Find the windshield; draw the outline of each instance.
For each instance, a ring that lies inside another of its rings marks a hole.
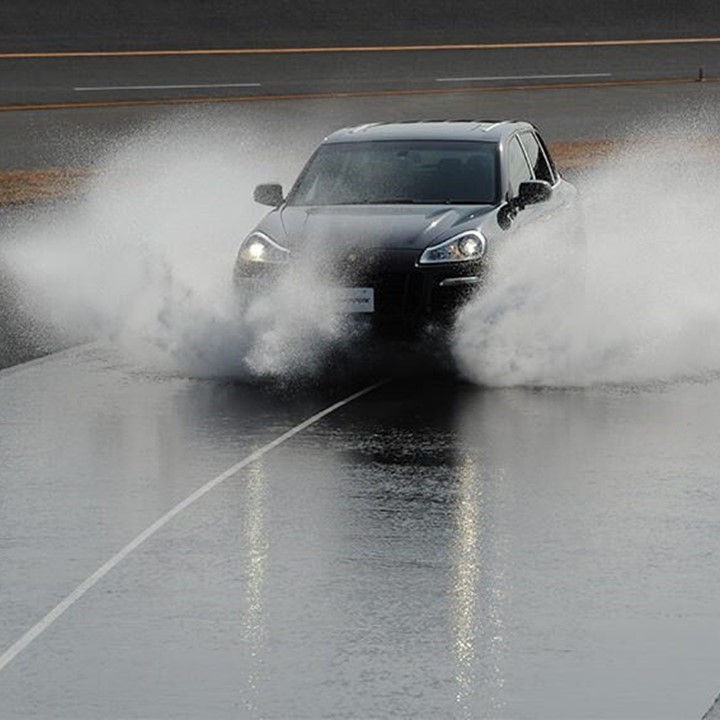
[[[395,204],[413,203],[428,204],[495,204],[497,195],[497,165],[496,144],[486,142],[434,141],[377,141],[373,142],[334,143],[321,146],[305,168],[288,199],[288,205]]]

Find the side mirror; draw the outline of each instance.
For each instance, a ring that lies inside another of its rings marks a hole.
[[[254,193],[254,200],[261,204],[276,207],[283,203],[284,198],[282,186],[277,183],[268,183],[256,186]]]
[[[497,215],[497,220],[498,224],[502,230],[509,230],[513,221],[517,214],[517,209],[512,202],[508,202],[499,209]]]
[[[549,182],[542,180],[533,180],[522,182],[519,187],[516,202],[520,208],[530,205],[546,201],[549,199],[552,193],[552,187]]]

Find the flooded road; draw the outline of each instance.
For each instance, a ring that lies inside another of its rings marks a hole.
[[[192,504],[125,558],[35,639],[0,674],[3,717],[395,717],[659,718],[700,717],[718,690],[714,657],[720,633],[717,523],[720,387],[715,381],[581,390],[481,389],[438,374],[397,379],[335,411],[237,472]],[[88,347],[0,375],[3,487],[0,515],[4,549],[1,561],[2,647],[7,647],[122,547],[204,483],[357,387],[275,388],[140,373],[102,347]]]

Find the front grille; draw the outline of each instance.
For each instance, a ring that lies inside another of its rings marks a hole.
[[[375,313],[390,315],[410,315],[420,313],[422,309],[422,278],[419,273],[385,272],[383,273],[354,277],[352,284],[359,287],[372,287],[375,291]]]

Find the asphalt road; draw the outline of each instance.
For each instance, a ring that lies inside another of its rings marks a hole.
[[[244,165],[249,179],[263,182],[271,172],[287,183],[292,181],[313,148],[324,136],[340,127],[367,122],[440,118],[527,118],[537,125],[549,141],[584,139],[621,139],[644,133],[667,132],[668,121],[674,128],[692,127],[712,135],[720,83],[691,82],[641,86],[459,92],[450,94],[384,95],[365,97],[250,101],[191,105],[148,105],[10,112],[0,113],[0,137],[6,138],[0,158],[0,169],[59,167],[107,167],[108,158],[136,139],[155,134],[158,138],[192,137],[198,127],[206,136],[228,137],[228,155]]]
[[[0,71],[4,79],[0,87],[0,107],[144,102],[183,99],[296,96],[324,94],[425,91],[442,92],[466,88],[617,83],[697,78],[701,70],[705,78],[720,77],[720,37],[708,43],[689,40],[675,44],[628,44],[600,46],[589,43],[569,47],[550,43],[542,47],[480,46],[474,49],[454,49],[435,45],[416,51],[390,51],[377,48],[366,53],[344,49],[320,52],[283,52],[227,54],[188,54],[182,52],[159,56],[131,55],[75,57],[17,57],[0,55]]]
[[[0,718],[32,718],[420,717],[582,719],[700,718],[720,691],[717,540],[719,383],[711,380],[573,389],[490,389],[473,386],[445,372],[394,366],[340,381],[334,376],[280,386],[155,372],[104,344],[74,349],[0,374]],[[632,128],[673,116],[689,123],[714,114],[719,83],[242,102],[186,108],[135,107],[0,113],[3,167],[104,163],[106,154],[151,127],[160,141],[182,127],[236,138],[229,151],[248,159],[248,182],[267,179],[265,158],[285,182],[323,133],[340,125],[376,120],[442,116],[529,117],[552,139],[624,137]],[[17,64],[8,102],[41,97],[28,78],[50,78],[42,92],[67,101],[78,67],[91,68],[86,81],[148,82],[217,77],[220,69],[240,73],[235,58],[208,61],[137,60]],[[471,72],[484,57],[483,75],[532,73],[533,53],[456,54],[447,68],[439,55],[373,55],[345,71],[333,57],[314,58],[310,80],[303,81],[300,62],[282,66],[302,81],[301,91],[317,89],[317,76],[406,83]],[[599,72],[601,51],[565,55],[546,50],[541,71]],[[710,46],[669,52],[655,47],[648,72],[673,74]],[[19,343],[44,344],[24,315],[13,313],[13,336]],[[333,405],[383,377],[389,382],[333,410]],[[624,66],[636,48],[601,57]],[[274,57],[254,65],[272,81]],[[2,217],[4,230],[25,214],[23,210]]]
[[[5,0],[0,8],[0,46],[6,51],[64,51],[297,46],[305,45],[319,46],[357,44],[520,41],[668,37],[717,34],[720,29],[720,10],[713,0],[687,0],[683,3],[658,3],[653,0],[606,0],[602,4],[589,0],[546,0],[541,3],[529,3],[522,0],[456,0],[452,5],[421,0],[410,5],[371,0],[360,3],[325,3],[314,0],[268,0],[262,4],[227,0],[149,0],[140,4],[115,1],[75,0],[72,4],[48,3],[43,0]]]

